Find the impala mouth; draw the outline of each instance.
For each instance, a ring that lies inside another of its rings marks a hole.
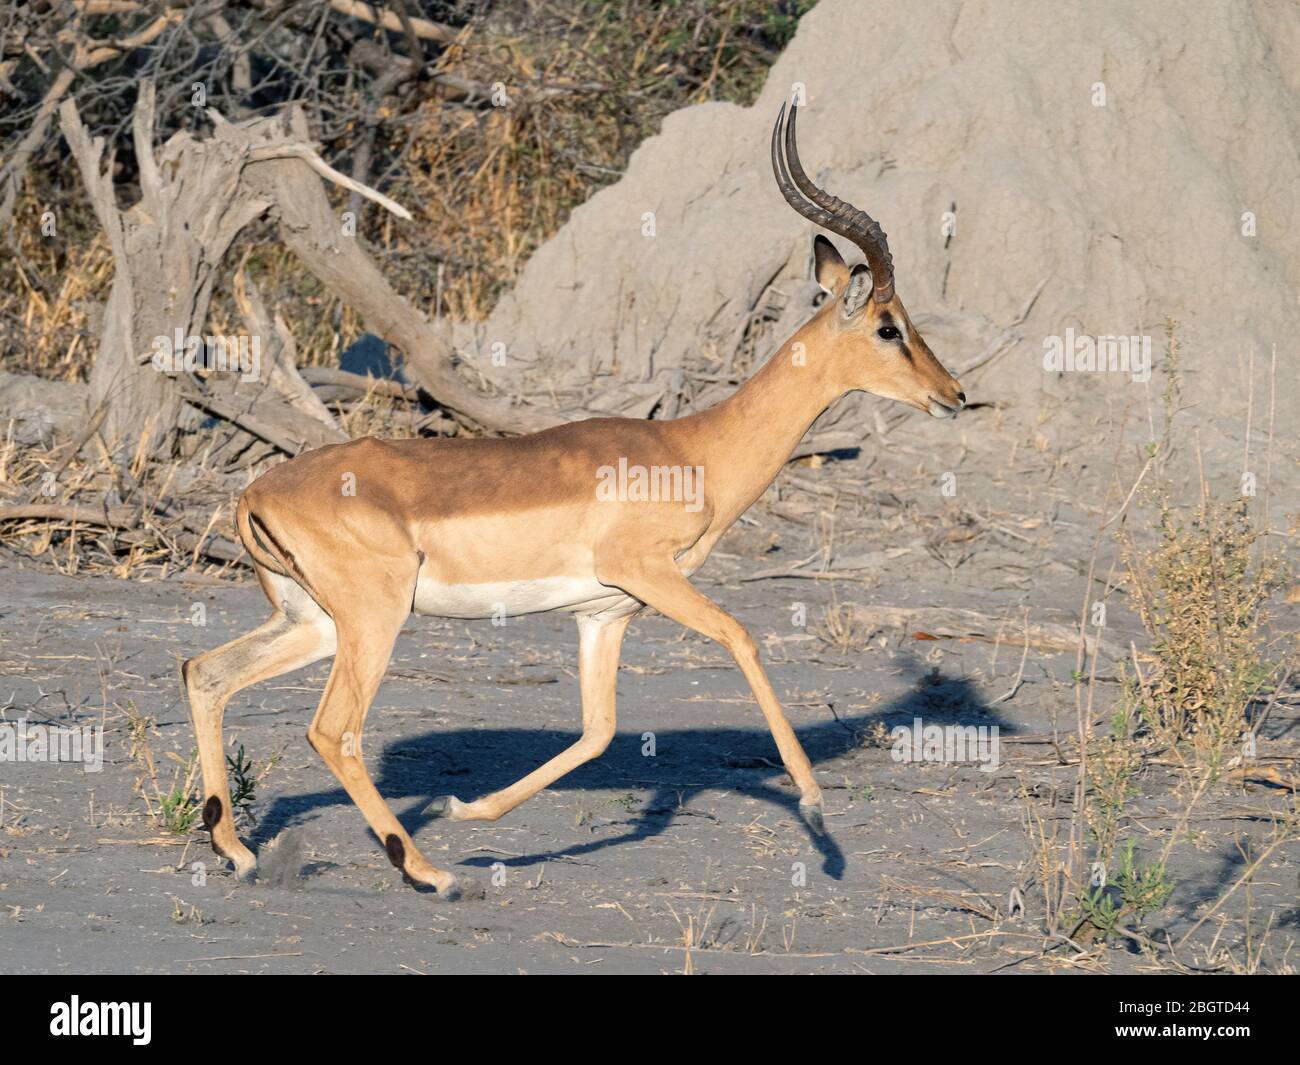
[[[961,402],[951,405],[947,402],[930,395],[926,408],[932,417],[942,419],[955,417],[965,404]]]

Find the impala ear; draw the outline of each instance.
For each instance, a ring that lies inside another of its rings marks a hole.
[[[830,240],[819,234],[814,238],[814,275],[817,283],[829,292],[835,293],[843,289],[849,279],[849,271],[843,259]]]
[[[864,307],[872,290],[872,283],[870,269],[865,263],[854,266],[849,276],[847,288],[844,295],[844,314],[846,318],[853,316]]]

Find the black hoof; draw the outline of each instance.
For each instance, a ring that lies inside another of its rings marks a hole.
[[[810,805],[799,804],[799,811],[802,818],[811,831],[818,836],[826,835],[822,805]]]
[[[432,818],[444,818],[450,816],[451,808],[452,796],[445,795],[434,798],[422,811],[423,815]]]

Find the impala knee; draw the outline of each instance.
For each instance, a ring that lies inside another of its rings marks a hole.
[[[592,758],[599,757],[609,746],[615,736],[616,728],[614,721],[606,722],[602,721],[593,723],[583,736],[585,751]]]
[[[345,769],[348,763],[360,757],[360,734],[350,730],[336,730],[313,723],[307,730],[307,738],[309,743],[321,758],[334,768]]]
[[[210,723],[214,714],[219,718],[230,695],[229,686],[200,656],[182,663],[181,671],[185,693],[195,720]]]
[[[324,761],[331,762],[337,759],[342,750],[342,737],[333,733],[334,731],[323,729],[314,722],[307,729],[307,739],[309,744]]]
[[[201,655],[184,661],[181,666],[181,678],[184,686],[188,694],[208,694],[212,678],[203,669],[203,656]]]
[[[719,639],[722,644],[735,659],[742,661],[758,661],[759,655],[757,643],[745,627],[737,623],[734,628],[727,629]]]
[[[245,675],[258,664],[263,648],[239,641],[235,642],[197,656],[184,662],[181,668],[181,674],[187,693],[192,700],[196,697],[220,705],[242,686],[238,678]]]

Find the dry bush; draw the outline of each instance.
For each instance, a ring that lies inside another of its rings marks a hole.
[[[1095,882],[1077,891],[1072,938],[1079,943],[1120,933],[1155,948],[1127,924],[1162,908],[1173,892],[1168,863],[1196,809],[1229,767],[1255,760],[1258,725],[1251,712],[1286,679],[1287,654],[1276,657],[1269,629],[1268,598],[1280,587],[1284,567],[1279,554],[1266,548],[1244,499],[1216,500],[1204,492],[1197,504],[1176,505],[1166,484],[1160,487],[1156,545],[1142,551],[1127,531],[1124,536],[1124,555],[1134,607],[1147,634],[1148,650],[1134,656],[1132,674],[1121,668],[1121,687],[1109,733],[1088,743],[1086,766],[1086,826],[1092,838],[1092,869],[1108,870],[1105,883]],[[1182,792],[1178,820],[1158,854],[1138,858],[1130,831],[1130,806],[1143,776],[1157,759],[1182,771],[1176,793]],[[1296,836],[1295,811],[1275,823],[1273,848]]]
[[[864,617],[854,603],[841,603],[836,596],[831,604],[823,608],[822,615],[810,628],[811,633],[837,654],[844,657],[861,654],[871,645],[872,638],[879,632],[879,625],[869,618]]]
[[[573,208],[619,177],[631,153],[675,109],[714,98],[749,103],[812,0],[501,0],[464,5],[432,5],[431,13],[465,28],[432,66],[439,80],[410,95],[414,103],[379,113],[370,181],[413,211],[417,224],[399,232],[389,216],[359,206],[359,233],[370,242],[397,289],[427,311],[474,320],[486,316],[536,248],[558,230]],[[9,242],[20,270],[0,279],[0,368],[84,380],[96,339],[93,306],[106,298],[112,264],[80,187],[57,162],[58,150],[29,174]],[[271,236],[269,224],[261,223],[244,235],[250,270],[271,305],[277,306],[294,332],[303,365],[329,365],[363,330],[359,318],[330,295]],[[346,170],[367,127],[360,115],[340,120],[320,87],[298,93],[310,107],[321,106],[325,158]],[[211,314],[213,332],[237,322],[226,279],[218,284]],[[55,210],[57,237],[42,235],[41,215]],[[505,107],[479,91],[497,86],[505,92]]]
[[[1244,499],[1224,501],[1206,497],[1189,509],[1161,502],[1157,547],[1143,552],[1127,541],[1126,558],[1135,606],[1150,641],[1147,663],[1127,693],[1135,701],[1142,721],[1161,745],[1179,755],[1190,748],[1191,764],[1218,766],[1251,727],[1248,711],[1282,666],[1266,657],[1268,598],[1280,585],[1284,567],[1279,555],[1264,549]]]
[[[1151,452],[1157,478],[1146,494],[1154,513],[1155,544],[1140,547],[1129,525],[1121,526],[1119,537],[1133,605],[1149,640],[1145,667],[1135,658],[1133,683],[1125,686],[1124,702],[1154,740],[1187,764],[1216,773],[1226,756],[1238,749],[1244,733],[1251,731],[1250,708],[1284,667],[1287,654],[1270,661],[1268,600],[1282,585],[1286,569],[1280,549],[1271,548],[1250,510],[1250,495],[1216,499],[1206,479],[1198,445],[1196,451],[1200,470],[1200,498],[1192,503],[1178,502],[1165,464],[1181,402],[1181,355],[1175,323],[1167,323],[1163,436]]]

